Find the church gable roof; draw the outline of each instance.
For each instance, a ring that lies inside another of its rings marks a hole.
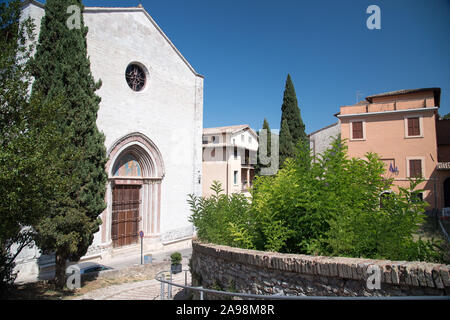
[[[141,4],[136,7],[89,7],[85,6],[84,12],[90,13],[94,13],[117,12],[130,12],[143,13],[160,34],[167,42],[170,46],[186,65],[192,72],[196,76],[203,78],[204,77],[195,71],[195,70],[181,53],[162,30],[150,15],[144,8]],[[29,4],[31,4],[43,9],[45,9],[45,5],[42,3],[35,0],[26,0],[23,6],[24,7]]]
[[[258,136],[254,130],[247,124],[243,124],[245,125],[238,125],[226,126],[220,127],[206,128],[203,129],[203,135],[220,134],[225,133],[234,134],[238,133],[241,131],[248,131],[254,136],[258,139]]]

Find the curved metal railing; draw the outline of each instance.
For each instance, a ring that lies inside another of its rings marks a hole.
[[[379,300],[377,301],[386,300],[390,301],[397,300],[450,300],[450,296],[371,296],[365,297],[359,296],[355,297],[343,296],[339,297],[331,296],[289,296],[280,294],[268,295],[251,294],[216,290],[203,288],[202,286],[197,287],[187,286],[187,272],[191,271],[188,269],[183,269],[182,272],[185,272],[185,284],[183,285],[172,282],[172,271],[161,271],[156,274],[155,279],[161,283],[161,300],[164,300],[166,294],[165,291],[165,286],[167,283],[167,299],[172,299],[172,286],[178,287],[189,290],[200,292],[200,300],[204,300],[204,292],[208,293],[220,295],[258,300],[366,300],[364,301],[373,300]],[[166,273],[164,278],[163,273]]]

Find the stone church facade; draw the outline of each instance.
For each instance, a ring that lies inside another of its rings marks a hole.
[[[189,220],[190,210],[187,200],[188,194],[201,195],[203,104],[203,76],[199,75],[172,43],[144,8],[140,7],[125,8],[86,7],[83,13],[84,23],[88,27],[87,44],[92,73],[96,81],[101,79],[103,85],[96,93],[102,98],[97,121],[98,128],[105,134],[108,160],[107,166],[108,180],[106,197],[107,209],[100,215],[103,222],[85,258],[96,258],[138,248],[138,231],[144,231],[144,247],[146,251],[161,249],[167,244],[192,238],[194,230]],[[31,276],[40,270],[36,259],[43,260],[36,248],[30,248],[18,258],[19,269],[22,264],[22,276]],[[30,0],[23,9],[24,16],[33,17],[39,33],[40,21],[45,14],[44,5]]]

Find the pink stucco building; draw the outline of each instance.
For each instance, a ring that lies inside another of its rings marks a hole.
[[[426,180],[419,186],[424,190],[422,197],[430,204],[430,208],[440,208],[450,206],[450,120],[439,120],[437,115],[440,104],[441,88],[422,88],[390,92],[369,96],[365,100],[353,105],[340,106],[340,112],[335,115],[339,119],[341,137],[347,140],[349,156],[363,158],[367,152],[373,152],[378,154],[386,166],[386,175],[393,178],[396,186],[409,186],[408,177],[421,176]]]

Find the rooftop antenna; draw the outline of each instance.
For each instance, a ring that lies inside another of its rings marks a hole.
[[[357,90],[356,93],[356,102],[357,104],[360,100],[359,99],[360,95],[362,98],[363,94],[361,91]]]

